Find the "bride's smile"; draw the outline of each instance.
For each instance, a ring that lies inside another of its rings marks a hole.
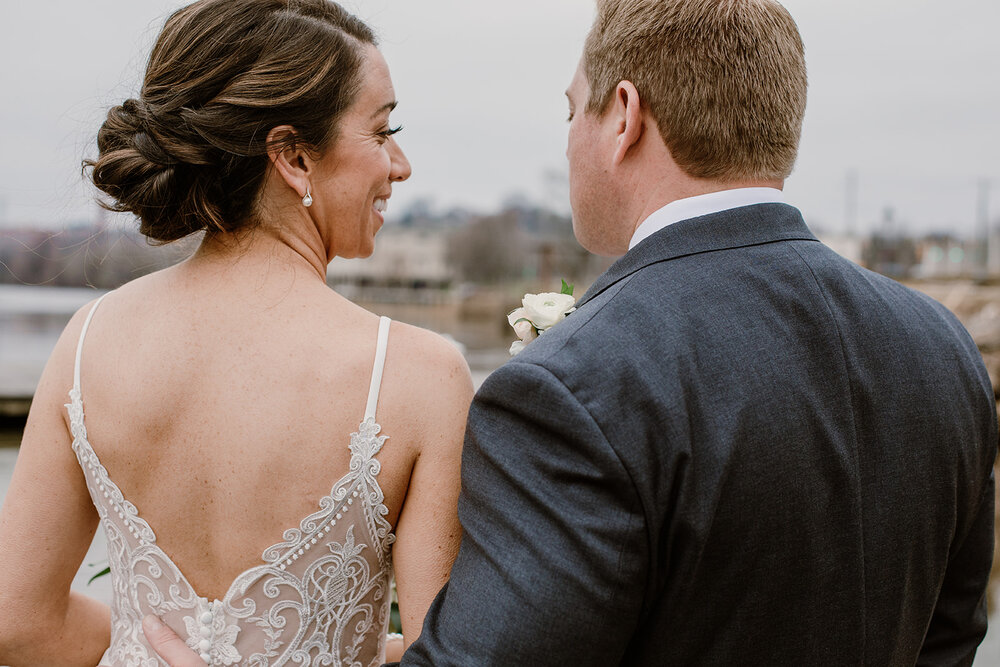
[[[411,167],[394,136],[401,128],[390,124],[390,115],[396,106],[395,94],[387,65],[381,53],[373,47],[367,47],[361,69],[361,84],[356,100],[340,119],[336,136],[332,139],[332,148],[315,165],[314,175],[310,175],[313,203],[308,211],[313,217],[331,255],[347,258],[368,256],[374,251],[374,237],[383,224],[393,184],[409,179]]]

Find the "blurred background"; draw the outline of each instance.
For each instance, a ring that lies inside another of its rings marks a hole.
[[[330,287],[371,310],[448,335],[463,349],[478,382],[505,360],[512,336],[504,317],[526,291],[558,291],[561,277],[576,283],[578,296],[611,261],[586,254],[571,235],[565,150],[567,105],[563,93],[573,74],[594,12],[591,0],[508,0],[502,4],[451,0],[350,0],[341,3],[377,28],[400,103],[392,118],[406,127],[398,139],[413,165],[413,178],[397,187],[371,259],[333,261],[327,274]],[[867,0],[785,0],[804,37],[810,74],[810,94],[799,160],[785,192],[822,240],[846,257],[930,294],[958,315],[980,346],[996,387],[1000,376],[1000,77],[999,4],[980,0]],[[171,0],[51,0],[45,3],[5,3],[0,10],[0,84],[0,245],[0,498],[6,490],[31,397],[46,359],[69,315],[99,292],[184,258],[196,246],[197,238],[162,247],[149,246],[136,232],[134,220],[102,211],[80,172],[81,159],[96,156],[95,137],[107,108],[137,94],[148,51],[168,14],[185,3]],[[1000,665],[1000,631],[992,631],[975,664]],[[101,567],[103,545],[97,541],[77,580],[81,586]],[[105,577],[87,590],[107,596]]]

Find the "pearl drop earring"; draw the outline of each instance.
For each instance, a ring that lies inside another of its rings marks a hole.
[[[312,205],[313,199],[310,193],[308,186],[307,187],[307,193],[303,196],[302,201],[303,206],[308,208]]]

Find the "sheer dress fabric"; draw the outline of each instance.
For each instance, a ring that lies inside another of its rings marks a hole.
[[[349,435],[350,468],[319,501],[317,510],[283,533],[282,540],[264,551],[260,563],[237,576],[222,599],[210,600],[198,594],[166,552],[159,548],[154,531],[110,477],[87,438],[80,381],[80,364],[85,336],[100,300],[90,310],[80,335],[68,408],[75,452],[81,466],[106,539],[112,588],[111,643],[100,664],[112,667],[158,667],[165,664],[151,649],[140,630],[143,616],[154,613],[179,634],[210,665],[369,667],[383,663],[390,605],[391,545],[395,539],[386,517],[388,512],[377,478],[381,465],[375,457],[387,439],[374,419],[388,338],[389,318],[381,318],[366,414],[357,431]]]

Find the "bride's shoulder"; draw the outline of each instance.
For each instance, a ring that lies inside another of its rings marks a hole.
[[[436,333],[393,320],[390,332],[383,387],[388,404],[404,407],[410,419],[424,422],[464,420],[472,397],[473,388],[470,370],[458,346],[453,342]]]
[[[429,382],[437,384],[452,384],[459,388],[467,386],[471,392],[471,375],[467,364],[457,343],[432,331],[393,320],[391,331],[389,353],[395,357],[398,371],[402,372],[412,381],[420,383]]]
[[[93,298],[77,309],[64,328],[51,353],[40,377],[34,396],[32,413],[46,414],[54,421],[66,421],[67,431],[69,426],[64,406],[68,399],[69,392],[74,383],[74,369],[80,337],[87,318],[97,303],[101,294],[95,294]],[[36,415],[35,421],[39,421],[40,417]]]

